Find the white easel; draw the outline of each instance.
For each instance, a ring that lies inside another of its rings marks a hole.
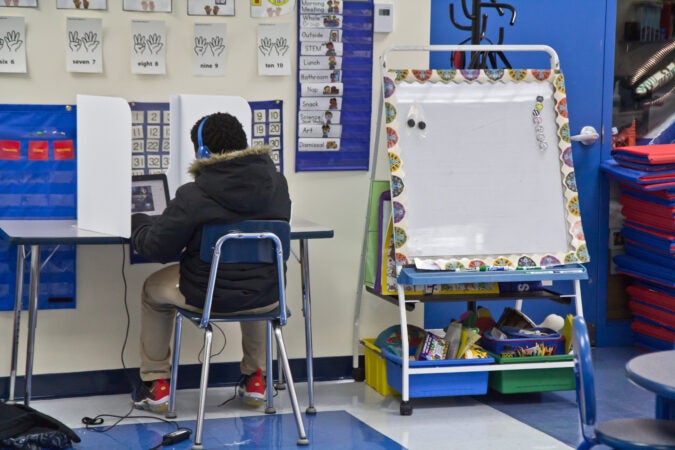
[[[500,300],[511,298],[516,300],[516,308],[520,309],[524,298],[544,298],[566,302],[573,298],[576,315],[583,315],[580,281],[588,278],[585,267],[579,264],[572,264],[558,267],[553,270],[526,270],[495,272],[418,271],[413,268],[397,267],[398,296],[388,297],[375,294],[398,305],[401,330],[402,352],[402,383],[400,413],[404,415],[412,414],[409,391],[409,375],[457,372],[468,372],[573,367],[573,361],[470,366],[410,368],[409,362],[408,333],[406,311],[418,303],[433,299],[422,296],[412,297],[405,292],[404,285],[416,286],[439,284],[494,282],[571,281],[574,286],[574,294],[570,296],[563,296],[547,291],[515,294],[516,298],[497,295],[473,295],[469,298],[462,296],[434,296],[433,301],[466,301],[471,304],[476,300]],[[425,52],[436,51],[505,52],[509,51],[528,52],[546,52],[550,57],[550,70],[559,72],[560,66],[558,56],[552,48],[544,45],[501,45],[497,46],[473,45],[441,45],[439,46],[398,46],[387,49],[380,60],[382,79],[387,70],[386,57],[391,52]],[[354,319],[353,356],[353,377],[358,380],[364,380],[364,371],[359,366],[359,326],[364,285],[364,271],[370,210],[369,205],[366,209],[366,215]],[[375,144],[372,157],[373,165],[371,170],[370,187],[375,176],[380,142],[385,94],[383,85],[378,110],[378,122]]]

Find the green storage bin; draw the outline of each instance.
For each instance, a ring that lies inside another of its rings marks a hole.
[[[550,368],[496,371],[489,372],[488,387],[502,393],[525,393],[570,390],[575,390],[575,380],[573,367]],[[560,355],[529,357],[508,357],[504,358],[497,355],[491,354],[498,364],[573,361],[573,355]]]

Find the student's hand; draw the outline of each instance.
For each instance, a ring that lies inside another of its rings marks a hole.
[[[20,38],[20,33],[14,30],[6,33],[5,38],[5,43],[10,51],[17,51],[21,46],[23,42]]]
[[[163,45],[161,38],[157,33],[154,33],[149,36],[147,41],[149,49],[150,49],[151,53],[156,54],[158,54],[161,49],[162,49]]]
[[[82,44],[88,52],[93,52],[98,46],[100,42],[97,39],[97,34],[91,31],[85,33],[81,40]]]
[[[210,44],[211,50],[215,57],[216,56],[220,56],[223,52],[225,48],[222,37],[213,37],[211,40]]]

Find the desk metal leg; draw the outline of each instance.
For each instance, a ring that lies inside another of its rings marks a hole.
[[[18,349],[20,330],[20,314],[22,306],[24,279],[24,271],[25,249],[24,245],[17,245],[17,252],[16,275],[16,281],[14,305],[14,313],[13,336],[11,360],[8,403],[14,403],[18,356]]]
[[[40,268],[41,264],[40,257],[40,245],[31,245],[31,252],[30,276],[29,293],[29,323],[27,343],[26,368],[25,375],[25,388],[24,403],[27,407],[30,402],[31,394],[32,376],[34,349],[35,333],[37,318],[40,277]]]
[[[308,393],[308,400],[309,404],[306,410],[306,414],[316,414],[316,410],[314,406],[313,365],[312,335],[311,326],[311,303],[310,286],[309,267],[308,244],[306,239],[299,239],[300,253],[300,260],[302,285],[303,307],[305,322],[306,352]]]

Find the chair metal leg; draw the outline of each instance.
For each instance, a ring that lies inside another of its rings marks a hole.
[[[299,438],[296,445],[309,445],[309,441],[307,438],[306,434],[300,413],[298,402],[293,380],[282,334],[281,325],[277,322],[274,323],[274,332],[276,337],[278,354],[282,362],[287,384],[288,384],[288,390],[298,430]]]
[[[273,376],[273,361],[272,354],[273,350],[272,343],[272,328],[271,321],[266,321],[266,366],[267,370],[266,377],[266,405],[265,414],[272,414],[276,413],[273,402],[274,377]]]
[[[278,372],[277,382],[275,386],[278,391],[280,390],[284,390],[286,389],[286,385],[284,381],[283,368],[283,366],[280,358],[276,358],[278,368]]]
[[[210,324],[204,329],[204,359],[202,365],[198,411],[197,418],[194,443],[192,447],[193,450],[203,450],[202,441],[203,425],[205,410],[205,404],[208,381],[211,351],[212,341],[212,329]]]
[[[182,315],[180,312],[176,312],[174,337],[172,365],[170,385],[170,390],[168,411],[165,413],[165,417],[169,419],[175,419],[177,416],[175,409],[175,398],[177,383],[179,361],[182,325]]]

